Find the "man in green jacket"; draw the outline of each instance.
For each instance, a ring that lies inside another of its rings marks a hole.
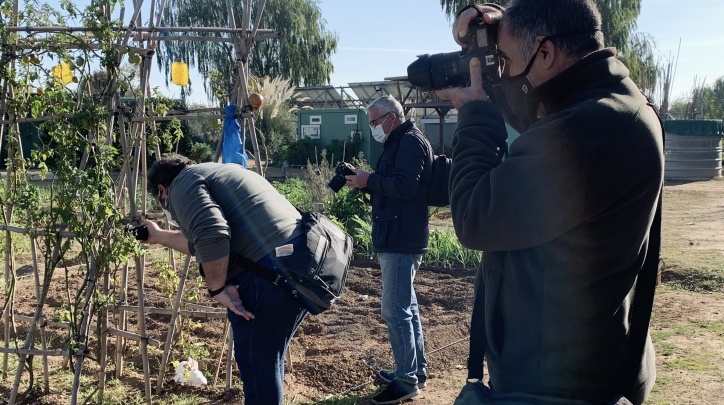
[[[656,113],[628,75],[628,70],[616,57],[615,49],[605,48],[600,15],[592,0],[514,0],[507,10],[489,5],[465,7],[457,16],[453,29],[455,38],[465,34],[472,19],[480,17],[488,24],[498,24],[497,50],[501,66],[501,94],[492,101],[483,89],[479,59],[470,61],[471,86],[437,91],[441,98],[451,100],[459,112],[453,143],[453,163],[450,181],[452,215],[457,236],[464,246],[485,251],[476,282],[476,301],[471,330],[481,330],[482,339],[471,339],[470,377],[482,379],[483,361],[472,354],[485,352],[490,378],[482,391],[494,404],[575,404],[642,403],[651,390],[655,379],[655,358],[649,336],[638,352],[629,344],[630,316],[637,278],[647,256],[659,248],[648,243],[663,182],[663,141],[661,126]],[[504,119],[522,135],[507,146]],[[622,381],[632,356],[637,368],[631,381]]]

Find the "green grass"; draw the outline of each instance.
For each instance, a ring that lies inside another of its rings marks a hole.
[[[724,270],[699,269],[695,269],[684,270],[679,268],[671,271],[664,271],[662,278],[665,284],[671,288],[676,289],[695,292],[706,292],[710,293],[717,292],[724,292]]]
[[[705,348],[696,351],[686,350],[677,344],[677,338],[685,338],[689,340],[693,337],[703,338],[708,341],[718,338],[712,335],[724,336],[724,321],[707,321],[695,323],[676,324],[664,330],[654,331],[650,334],[655,345],[657,356],[663,364],[661,372],[668,373],[680,371],[685,371],[697,373],[706,373],[718,370],[720,361],[716,359],[717,354]],[[662,383],[657,379],[657,386]]]

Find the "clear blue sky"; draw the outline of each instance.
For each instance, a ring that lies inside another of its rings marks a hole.
[[[438,0],[368,0],[357,2],[346,0],[320,0],[319,4],[328,30],[335,31],[339,38],[338,51],[332,57],[334,68],[330,83],[335,86],[343,86],[350,82],[380,81],[386,77],[405,76],[407,65],[414,60],[418,54],[444,52],[456,50],[450,31],[450,22],[443,12]],[[637,22],[637,31],[651,34],[657,42],[659,56],[663,58],[675,57],[681,40],[681,47],[672,93],[674,99],[691,91],[695,79],[711,84],[715,79],[724,76],[724,30],[720,27],[724,19],[724,0],[692,0],[685,2],[678,0],[642,0],[642,10]],[[160,72],[154,67],[152,81],[170,96],[177,96],[181,93],[176,85],[166,89]],[[192,73],[191,80],[195,82],[192,101],[206,101],[200,77]],[[144,0],[145,6],[149,5],[151,0]],[[143,12],[144,18],[148,18],[148,12]],[[82,5],[89,0],[79,0]],[[127,7],[133,2],[126,0]]]

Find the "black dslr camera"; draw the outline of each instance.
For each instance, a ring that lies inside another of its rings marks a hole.
[[[128,228],[128,232],[134,236],[136,240],[143,241],[147,240],[149,236],[149,234],[148,230],[146,226],[142,226],[138,225],[140,226],[135,226]]]
[[[466,36],[460,40],[469,46],[458,52],[419,55],[417,60],[411,63],[407,68],[408,80],[412,85],[431,90],[452,87],[469,87],[470,81],[469,62],[475,56],[482,62],[483,86],[490,97],[498,89],[500,82],[499,59],[497,55],[497,25],[489,25],[484,22],[481,16],[471,21]]]
[[[335,175],[328,183],[328,187],[336,193],[345,185],[346,181],[345,176],[349,175],[353,175],[357,174],[353,171],[352,166],[344,162],[340,162],[335,168]]]

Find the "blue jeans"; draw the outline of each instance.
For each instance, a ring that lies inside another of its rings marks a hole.
[[[235,358],[240,372],[246,405],[267,405],[282,404],[283,398],[284,368],[284,355],[296,330],[308,312],[299,304],[298,300],[282,287],[273,284],[269,281],[249,272],[245,272],[235,277],[229,284],[238,285],[238,292],[244,307],[256,317],[252,320],[248,321],[227,309],[227,312],[233,333]]]
[[[424,341],[418,306],[413,284],[416,272],[422,262],[422,254],[379,253],[379,257],[382,274],[382,295],[381,310],[383,320],[387,323],[390,342],[395,362],[394,373],[397,379],[410,383],[417,383],[417,375],[426,375],[427,362],[424,352]]]

